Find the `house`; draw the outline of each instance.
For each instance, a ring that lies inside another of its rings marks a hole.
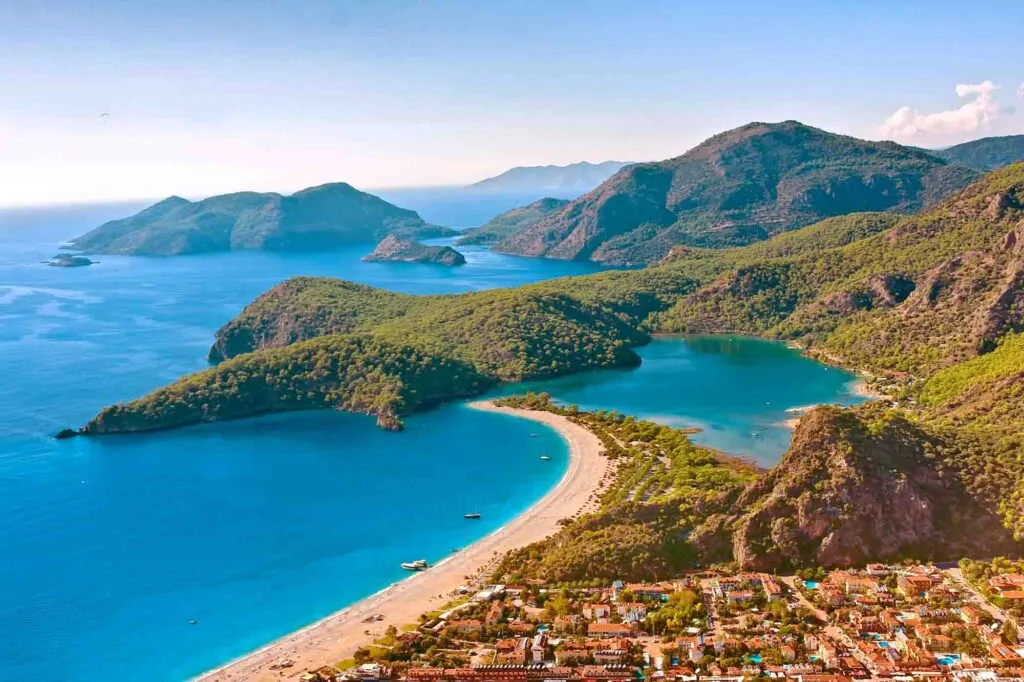
[[[546,633],[542,632],[536,634],[532,640],[530,649],[531,653],[531,659],[533,663],[543,663],[545,658],[548,640]]]
[[[978,625],[982,623],[984,619],[982,610],[976,606],[970,605],[960,607],[960,618],[966,623],[970,625]]]
[[[818,591],[827,604],[834,607],[839,606],[845,603],[845,591],[837,586],[830,584],[821,584]]]
[[[504,596],[505,590],[505,585],[488,585],[473,596],[473,600],[479,602],[489,601]]]
[[[1005,600],[1011,602],[1019,603],[1024,602],[1024,591],[1020,590],[1015,590],[1011,591],[1007,591],[1000,593],[1000,597]]]
[[[890,570],[883,564],[873,563],[867,565],[866,570],[867,575],[875,578],[888,576]]]
[[[496,601],[491,605],[485,618],[485,623],[490,626],[493,626],[497,624],[501,621],[504,611],[504,606],[502,602]]]
[[[747,591],[733,590],[726,593],[726,598],[729,603],[739,603],[747,601],[753,598],[754,596],[753,592]]]
[[[508,627],[510,631],[516,634],[532,634],[535,629],[535,625],[521,620],[515,620],[510,622]]]
[[[495,663],[501,665],[522,665],[526,663],[528,643],[530,641],[526,638],[509,638],[505,639],[499,639],[495,644]]]
[[[556,616],[553,622],[554,629],[558,631],[565,631],[572,630],[581,620],[581,616],[577,614],[565,614],[567,615]]]
[[[792,662],[796,660],[797,653],[796,649],[792,646],[788,644],[783,644],[780,648],[780,652],[782,657],[784,661],[788,662]]]
[[[610,604],[599,603],[597,604],[588,604],[583,607],[582,612],[583,616],[589,620],[605,620],[610,618],[612,612]]]
[[[474,619],[452,621],[448,623],[446,630],[463,636],[483,633],[483,624],[480,620]]]
[[[1004,574],[991,577],[989,581],[990,586],[995,590],[999,592],[1019,591],[1024,589],[1024,575],[1016,574]]]
[[[391,677],[391,668],[377,663],[365,663],[355,668],[354,672],[357,677],[362,680],[375,681],[384,680]]]
[[[612,585],[612,598],[617,601],[622,592],[624,588],[624,585],[621,580],[615,580]]]
[[[783,597],[783,592],[782,588],[779,584],[773,577],[765,575],[761,582],[762,589],[764,590],[769,601],[775,601]]]
[[[627,637],[632,633],[631,629],[628,625],[622,624],[594,622],[588,625],[588,636],[604,638]]]
[[[668,582],[650,584],[629,584],[625,589],[632,593],[635,597],[653,599],[663,599],[675,591],[675,585]]]
[[[576,641],[564,641],[555,651],[555,661],[558,666],[569,665],[588,660],[591,655],[590,650],[584,642]]]
[[[924,595],[930,589],[934,582],[931,576],[917,573],[908,572],[897,576],[897,588],[900,593],[909,598],[919,597]]]
[[[838,649],[833,643],[823,638],[819,638],[819,643],[817,651],[817,655],[823,664],[829,668],[834,668],[838,667]]]

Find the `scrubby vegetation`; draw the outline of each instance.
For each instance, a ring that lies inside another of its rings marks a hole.
[[[507,555],[498,571],[514,582],[526,575],[561,583],[594,579],[655,579],[667,577],[694,564],[698,556],[686,540],[686,534],[700,522],[702,507],[717,502],[755,478],[759,471],[754,465],[695,446],[682,431],[613,412],[579,412],[575,407],[554,405],[547,394],[529,394],[496,400],[499,405],[545,410],[560,414],[592,430],[604,443],[605,455],[616,463],[612,480],[601,495],[598,511],[570,522],[563,530],[548,539]]]

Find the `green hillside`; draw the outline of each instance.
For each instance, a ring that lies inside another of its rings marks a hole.
[[[933,150],[929,152],[952,163],[957,163],[981,171],[989,171],[1004,167],[1024,160],[1024,135],[1011,135],[1009,136],[989,137],[975,140],[939,150]]]
[[[872,142],[830,133],[792,121],[777,123],[754,123],[714,136],[676,159],[632,165],[553,215],[499,243],[499,250],[514,254],[618,263],[651,263],[660,260],[675,246],[721,247],[751,243],[837,215],[871,211],[912,212],[952,194],[978,177],[977,171],[945,161],[927,153],[888,142]]]
[[[130,217],[109,222],[72,241],[69,247],[91,253],[162,256],[237,250],[314,250],[336,248],[346,244],[375,242],[391,234],[412,238],[422,238],[452,235],[455,231],[428,224],[415,212],[397,207],[373,195],[358,191],[346,183],[335,183],[306,189],[288,196],[272,193],[245,192],[215,196],[194,203],[179,197],[170,197]]]
[[[569,204],[569,200],[550,198],[543,198],[525,206],[516,208],[497,216],[481,226],[467,230],[458,238],[456,243],[460,245],[481,244],[496,244],[537,223],[544,218],[560,210]]]
[[[772,569],[817,563],[850,564],[873,558],[947,558],[963,552],[1009,551],[1024,534],[1024,442],[1020,333],[1024,328],[1024,163],[991,173],[953,197],[918,215],[862,214],[836,218],[756,244],[724,250],[679,248],[660,266],[548,281],[518,288],[442,296],[408,296],[325,278],[295,278],[262,295],[220,331],[210,357],[231,359],[138,400],[104,410],[84,429],[88,433],[110,433],[168,427],[298,407],[331,407],[376,415],[383,426],[395,428],[401,415],[431,402],[479,392],[494,384],[638,362],[634,349],[656,331],[733,331],[796,340],[829,360],[894,378],[894,400],[851,409],[819,408],[802,420],[789,451],[775,469],[742,489],[731,484],[705,506],[701,522],[686,522],[687,543],[674,542],[679,557],[738,561],[745,566]],[[630,505],[585,527],[608,536],[608,543],[641,548],[636,524],[659,529],[655,537],[676,538],[685,508],[657,506],[657,492],[683,486],[666,474],[651,480],[651,507]],[[574,576],[582,556],[571,551],[541,571]]]

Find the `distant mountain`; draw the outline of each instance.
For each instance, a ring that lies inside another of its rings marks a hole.
[[[461,237],[457,240],[457,244],[494,244],[509,238],[521,231],[537,223],[548,216],[562,209],[571,202],[566,199],[559,199],[547,197],[536,201],[528,205],[510,210],[494,218],[481,226],[465,231]]]
[[[426,223],[416,212],[395,206],[373,195],[359,191],[345,183],[334,183],[305,189],[288,196],[275,193],[244,192],[215,196],[195,203],[174,195],[130,217],[109,222],[72,241],[68,247],[86,252],[159,256],[238,250],[268,250],[285,251],[331,249],[345,244],[375,242],[390,234],[415,238],[450,236],[453,230]]]
[[[471,185],[467,189],[492,192],[522,192],[535,191],[539,194],[558,192],[564,194],[579,194],[593,189],[631,162],[606,161],[601,163],[580,162],[564,166],[553,166],[515,167],[497,176],[480,181]]]
[[[949,163],[926,152],[887,142],[872,142],[830,133],[793,121],[778,123],[754,123],[714,136],[678,158],[629,166],[558,212],[498,244],[498,250],[513,254],[625,264],[652,263],[665,256],[675,244],[715,247],[747,244],[830,217],[861,211],[913,211],[941,199],[980,176],[975,170]]]
[[[927,150],[931,153],[952,163],[957,163],[981,171],[988,171],[1003,167],[1024,160],[1024,135],[1010,135],[1012,136],[989,137],[964,143],[940,150]]]

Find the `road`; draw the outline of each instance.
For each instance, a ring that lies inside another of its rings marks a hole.
[[[780,576],[779,580],[785,584],[793,592],[801,606],[805,607],[818,619],[824,624],[829,622],[828,614],[808,600],[796,586],[796,576]]]
[[[947,568],[942,570],[958,587],[972,595],[971,600],[978,606],[987,612],[994,618],[1000,622],[1012,619],[1006,612],[992,604],[963,577],[962,571],[958,568]]]

